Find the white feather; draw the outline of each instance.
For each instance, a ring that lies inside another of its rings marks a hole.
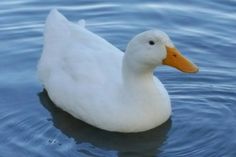
[[[85,27],[86,25],[86,21],[83,19],[82,19],[78,21],[78,25],[82,27]]]
[[[45,27],[44,38],[44,49],[38,65],[38,74],[52,101],[59,107],[75,117],[95,126],[106,130],[124,132],[133,132],[144,131],[155,127],[166,121],[169,117],[171,111],[169,97],[164,87],[159,80],[155,78],[153,83],[153,76],[151,72],[150,77],[142,79],[136,78],[136,74],[132,76],[132,72],[127,75],[123,73],[127,70],[121,70],[125,67],[123,61],[124,53],[99,36],[91,32],[84,27],[85,22],[80,20],[79,25],[70,22],[56,10],[52,10],[47,19]],[[126,80],[133,80],[128,86]]]

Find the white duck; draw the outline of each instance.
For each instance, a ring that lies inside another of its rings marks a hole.
[[[163,85],[157,78],[153,76],[153,70],[158,66],[163,64],[173,66],[182,71],[187,72],[197,72],[199,68],[182,56],[174,46],[166,34],[158,30],[150,30],[137,35],[129,43],[125,54],[102,38],[86,29],[84,20],[77,24],[71,23],[62,15],[56,10],[52,10],[47,19],[44,34],[44,49],[38,67],[38,74],[51,100],[60,108],[77,118],[99,128],[111,131],[122,132],[139,132],[148,130],[158,126],[165,122],[171,116],[171,108],[170,99],[166,90]]]

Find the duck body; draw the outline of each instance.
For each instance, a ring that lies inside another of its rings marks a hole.
[[[56,10],[52,10],[47,19],[44,34],[44,45],[43,52],[38,65],[38,74],[41,81],[47,91],[50,98],[58,107],[75,117],[87,123],[102,129],[110,131],[123,132],[139,132],[151,129],[165,122],[171,116],[171,110],[170,99],[166,90],[161,82],[157,78],[153,76],[152,69],[143,71],[141,70],[137,71],[130,66],[129,55],[125,54],[102,38],[86,29],[83,21],[76,24],[70,22]]]

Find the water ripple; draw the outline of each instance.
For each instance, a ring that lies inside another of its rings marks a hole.
[[[161,0],[157,2],[152,0],[144,1],[130,1],[122,0],[118,2],[86,0],[74,1],[70,0],[66,1],[53,0],[45,2],[33,0],[2,0],[0,7],[0,45],[1,49],[0,74],[0,153],[2,157],[15,156],[83,156],[87,157],[96,156],[118,157],[161,156],[180,156],[227,156],[232,157],[236,156],[236,106],[236,76],[235,49],[236,23],[235,0],[226,1],[218,0],[201,1],[191,0],[187,3],[173,0],[168,1]],[[111,133],[97,129],[71,117],[71,116],[57,108],[49,99],[45,91],[41,92],[42,88],[37,80],[36,71],[36,66],[41,53],[43,40],[42,36],[45,19],[49,11],[56,7],[71,20],[75,22],[82,18],[87,20],[88,28],[100,35],[124,51],[129,40],[138,33],[148,29],[159,28],[168,33],[178,49],[196,63],[200,68],[200,72],[195,75],[185,75],[172,68],[158,68],[155,73],[165,85],[169,92],[172,101],[173,113],[171,119],[162,126],[148,132],[139,134],[123,134]]]

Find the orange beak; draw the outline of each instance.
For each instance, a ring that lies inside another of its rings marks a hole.
[[[182,55],[176,48],[171,48],[166,46],[167,54],[166,58],[163,61],[163,63],[164,65],[168,65],[174,67],[179,70],[183,72],[190,73],[194,73],[198,72],[198,67],[189,60]]]

